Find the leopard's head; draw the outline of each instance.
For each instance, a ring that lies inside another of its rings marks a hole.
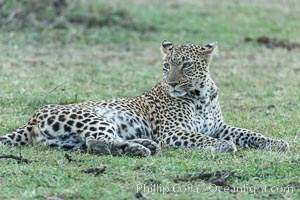
[[[203,46],[192,44],[186,44],[174,45],[171,41],[163,40],[161,44],[161,49],[163,56],[163,64],[164,82],[167,89],[172,97],[176,97],[185,96],[189,91],[194,90],[198,88],[204,87],[205,83],[209,77],[209,64],[213,56],[216,52],[217,48],[217,43],[215,42]]]

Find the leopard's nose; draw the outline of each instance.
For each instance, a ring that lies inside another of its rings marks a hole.
[[[167,84],[170,86],[175,88],[179,83],[180,82],[168,82]]]

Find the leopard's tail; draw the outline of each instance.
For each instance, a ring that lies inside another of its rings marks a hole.
[[[14,146],[19,146],[27,144],[32,144],[32,134],[34,131],[32,126],[25,125],[11,132],[6,134],[7,135],[0,136],[0,146],[4,144],[6,144]]]

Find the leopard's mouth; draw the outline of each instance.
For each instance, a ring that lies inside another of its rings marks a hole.
[[[171,88],[173,89],[169,88],[169,93],[171,97],[180,97],[185,96],[187,92],[179,90],[177,90],[173,88]]]
[[[177,86],[173,87],[165,83],[164,86],[166,90],[167,90],[171,97],[181,97],[186,95],[188,93],[182,88]]]

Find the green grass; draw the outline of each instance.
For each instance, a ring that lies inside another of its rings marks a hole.
[[[170,188],[170,193],[140,191],[150,199],[289,199],[299,199],[300,195],[300,112],[300,92],[299,49],[288,51],[284,49],[269,49],[254,43],[243,43],[244,36],[256,37],[264,35],[274,38],[300,42],[299,5],[293,0],[283,3],[265,1],[244,2],[194,1],[190,0],[185,3],[178,1],[169,1],[148,3],[138,0],[127,3],[100,3],[96,1],[86,4],[82,0],[66,17],[78,17],[87,20],[79,24],[71,24],[69,28],[61,26],[48,29],[41,21],[40,27],[32,26],[20,27],[20,21],[13,21],[8,25],[1,25],[0,32],[0,133],[2,135],[22,125],[34,112],[40,106],[50,103],[69,103],[137,95],[150,88],[161,79],[162,74],[159,45],[162,39],[168,39],[177,43],[186,42],[203,43],[217,40],[221,52],[211,63],[211,73],[220,90],[220,99],[226,121],[236,126],[245,127],[273,137],[287,140],[291,146],[291,152],[285,155],[256,150],[241,150],[234,154],[223,154],[193,150],[177,150],[166,148],[157,157],[143,158],[96,156],[75,152],[70,152],[73,158],[81,161],[69,163],[64,157],[66,152],[42,146],[15,148],[5,146],[0,148],[0,154],[21,154],[26,158],[34,161],[30,164],[18,164],[15,160],[0,159],[0,199],[133,199],[137,191],[137,185],[159,183],[161,187]],[[198,180],[192,183],[181,182],[175,183],[173,178],[223,170],[235,172],[235,176],[229,178],[227,184],[237,187],[267,187],[267,191],[245,192],[232,193],[228,192],[216,192],[208,182]],[[96,176],[81,172],[85,169],[106,166],[106,173]],[[279,186],[292,186],[294,191],[286,192],[275,191]],[[48,9],[43,18],[52,19],[51,10]],[[87,16],[81,16],[81,10],[88,10],[91,14]],[[184,188],[192,187],[198,190],[191,192]],[[114,18],[113,23],[106,20]]]

